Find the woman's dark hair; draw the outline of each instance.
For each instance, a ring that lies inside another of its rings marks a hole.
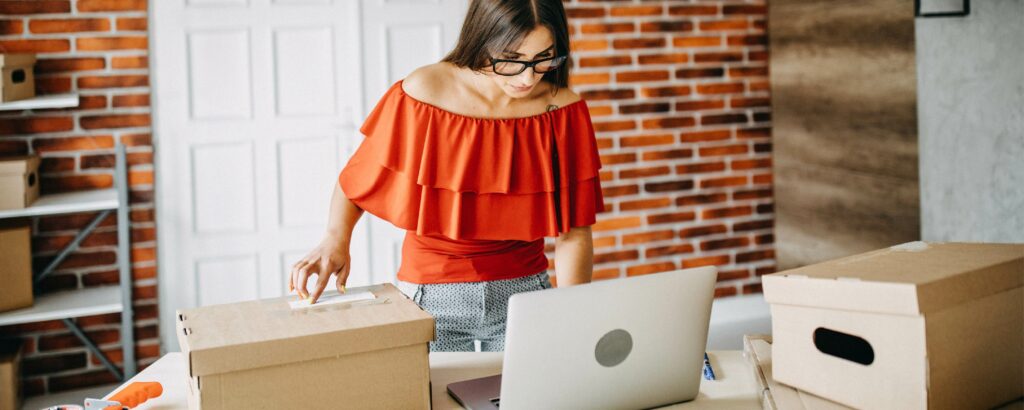
[[[566,60],[558,69],[544,74],[541,80],[552,83],[554,91],[569,85],[569,68],[573,64],[570,56],[568,26],[562,0],[472,0],[470,5],[456,47],[440,61],[478,71],[490,66],[490,57],[500,58],[505,50],[516,50],[529,33],[541,25],[549,29],[554,41],[555,56],[567,56]]]

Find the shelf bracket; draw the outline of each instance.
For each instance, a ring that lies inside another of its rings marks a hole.
[[[34,289],[39,289],[39,285],[44,278],[51,273],[73,252],[77,250],[80,244],[102,221],[105,218],[113,212],[110,210],[104,210],[91,221],[86,227],[82,229],[70,243],[64,247],[61,251],[42,271],[35,275],[34,282]]]
[[[65,318],[67,319],[62,319],[63,323],[68,327],[77,338],[81,340],[86,347],[95,354],[102,363],[118,380],[123,382],[125,378],[121,372],[113,363],[99,348],[82,330],[73,320]]]

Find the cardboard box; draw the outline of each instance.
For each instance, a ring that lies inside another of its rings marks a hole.
[[[193,409],[290,408],[386,408],[421,409],[430,407],[428,344],[434,337],[435,323],[433,318],[391,284],[348,289],[348,295],[368,291],[377,297],[372,300],[292,310],[288,302],[296,300],[296,296],[203,307],[177,311],[177,333],[181,349],[189,363],[189,407]]]
[[[31,230],[28,220],[6,220],[0,222],[0,285],[0,312],[18,309],[33,305],[31,250]]]
[[[0,54],[0,73],[2,73],[2,77],[0,77],[0,102],[7,102],[32,98],[35,96],[35,87],[33,69],[36,58],[34,54]]]
[[[40,179],[38,173],[40,160],[37,155],[0,158],[0,210],[20,209],[30,206],[39,196]]]
[[[874,409],[989,408],[1024,396],[1024,245],[915,242],[769,275],[762,277],[765,297],[772,309],[774,380],[849,406]]]
[[[22,356],[22,342],[18,339],[4,339],[0,341],[0,410],[19,410],[21,407],[21,390],[20,367]]]
[[[744,335],[744,354],[750,362],[752,371],[761,391],[762,410],[850,410],[851,408],[776,382],[772,377],[771,336],[765,335]]]

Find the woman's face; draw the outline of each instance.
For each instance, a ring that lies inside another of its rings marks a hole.
[[[539,26],[529,33],[521,43],[517,50],[505,50],[503,55],[493,56],[494,58],[524,61],[530,61],[548,58],[554,56],[555,50],[553,38],[547,27]],[[514,76],[505,76],[494,73],[489,66],[486,73],[489,79],[502,89],[507,95],[513,98],[528,97],[542,78],[543,74],[535,73],[533,69],[529,68]]]

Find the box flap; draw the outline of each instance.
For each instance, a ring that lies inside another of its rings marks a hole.
[[[1024,286],[1024,244],[944,243],[913,242],[875,251],[767,275],[762,278],[765,299],[769,303],[895,314],[916,315],[923,314],[1018,287]]]
[[[178,311],[176,328],[181,349],[188,356],[190,376],[200,376],[384,349],[426,342],[434,339],[435,319],[389,283],[360,288],[350,288],[349,293],[367,289],[375,294],[377,300],[292,310],[288,303],[295,296],[202,307]]]
[[[3,54],[0,54],[0,68],[6,69],[7,68],[25,66],[34,64],[36,60],[36,55],[31,53],[7,53]]]
[[[27,173],[31,170],[37,169],[40,161],[39,157],[36,155],[27,155],[23,156],[0,157],[0,175],[14,174],[17,175],[23,175]]]

